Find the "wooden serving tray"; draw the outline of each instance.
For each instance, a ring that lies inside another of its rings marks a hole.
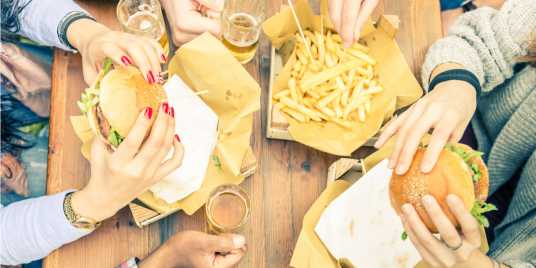
[[[269,91],[268,106],[267,119],[266,137],[272,139],[285,140],[294,141],[294,140],[288,131],[289,124],[284,115],[278,110],[273,108],[272,87],[279,73],[284,67],[284,61],[283,57],[279,52],[279,50],[272,47],[271,50],[270,78],[269,83]],[[363,146],[372,147],[377,140],[379,136],[374,136],[366,142]]]

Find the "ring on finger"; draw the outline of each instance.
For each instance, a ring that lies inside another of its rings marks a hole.
[[[463,239],[460,239],[458,244],[454,246],[452,246],[444,240],[441,238],[440,240],[450,249],[453,251],[455,251],[459,249],[463,246]]]

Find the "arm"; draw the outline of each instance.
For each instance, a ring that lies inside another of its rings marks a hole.
[[[14,203],[6,207],[0,209],[0,263],[10,265],[25,263],[44,257],[57,248],[80,238],[88,234],[88,232],[82,231],[72,226],[65,216],[63,210],[63,203],[66,192],[62,192],[54,195],[30,199]]]
[[[53,46],[66,50],[74,50],[67,38],[67,29],[71,22],[82,17],[90,18],[90,15],[72,0],[33,0],[29,1],[18,1],[18,6],[27,4],[18,15],[20,26],[19,34],[44,45]]]
[[[533,42],[536,26],[536,6],[532,0],[512,0],[506,2],[500,11],[489,8],[482,8],[462,15],[451,29],[448,36],[438,41],[429,49],[422,71],[422,77],[424,88],[428,88],[432,73],[440,65],[447,63],[456,63],[475,74],[481,83],[483,93],[488,92],[509,78],[513,76],[513,70],[518,58],[528,55],[528,50],[531,42]]]

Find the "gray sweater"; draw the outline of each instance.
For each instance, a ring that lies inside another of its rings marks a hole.
[[[436,42],[428,52],[422,72],[423,83],[427,89],[430,75],[434,68],[443,63],[450,62],[459,63],[478,77],[482,86],[477,98],[477,110],[472,121],[479,149],[484,152],[490,175],[490,193],[494,192],[512,177],[516,171],[521,170],[521,176],[504,220],[494,230],[497,239],[490,245],[490,256],[513,267],[536,267],[536,89],[536,68],[529,66],[514,70],[518,57],[528,56],[530,44],[536,44],[536,0],[508,0],[500,11],[489,8],[480,8],[461,16],[450,30],[448,36]]]

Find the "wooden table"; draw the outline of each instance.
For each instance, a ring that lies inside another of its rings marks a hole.
[[[244,232],[248,240],[248,252],[239,267],[287,267],[301,227],[304,214],[325,187],[327,168],[336,158],[292,142],[269,140],[264,137],[267,94],[269,79],[270,43],[262,37],[258,53],[253,61],[245,66],[252,76],[258,80],[262,88],[262,110],[255,115],[252,143],[258,162],[258,171],[242,184],[251,197],[251,219]],[[127,209],[123,209],[114,217],[106,221],[99,229],[89,236],[65,246],[51,254],[44,262],[44,267],[113,267],[131,256],[144,257],[177,231],[186,230],[204,230],[205,220],[202,209],[190,217],[181,212],[142,229],[135,226]],[[52,93],[52,107],[50,121],[49,159],[47,191],[50,195],[67,189],[83,187],[89,176],[89,166],[79,152],[80,144],[74,133],[68,117],[79,113],[76,103],[85,87],[81,71],[81,61],[78,55],[56,50],[53,66]],[[396,38],[405,56],[417,77],[427,49],[432,42],[441,37],[439,1],[425,0],[383,0],[375,14],[398,14],[401,20],[400,29]],[[101,3],[83,5],[101,22],[118,30],[114,7]],[[266,15],[270,16],[280,9],[283,0],[268,0]],[[364,149],[355,153],[355,157],[361,157],[368,152]]]

